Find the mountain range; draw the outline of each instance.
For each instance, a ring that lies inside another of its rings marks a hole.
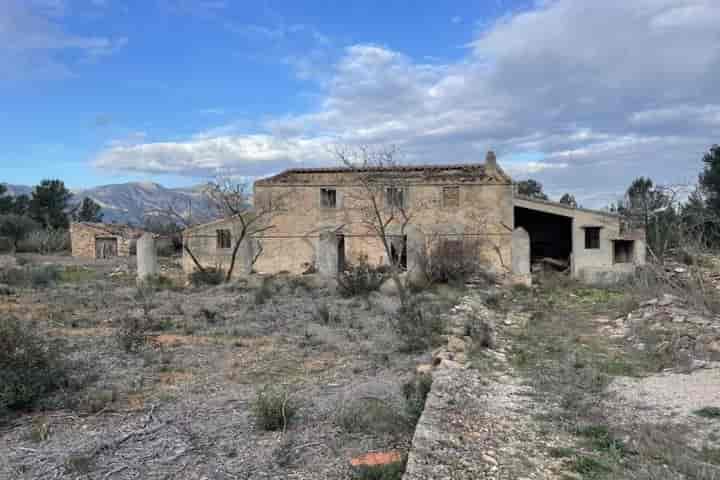
[[[190,213],[197,221],[205,221],[215,218],[215,210],[203,193],[203,185],[184,188],[167,188],[159,184],[151,182],[129,182],[125,183],[98,186],[93,188],[72,190],[73,197],[71,201],[73,205],[79,204],[86,197],[90,198],[102,207],[103,222],[142,225],[147,216],[157,216],[170,206],[179,214],[186,216]],[[31,195],[33,188],[25,185],[4,184],[10,195]]]

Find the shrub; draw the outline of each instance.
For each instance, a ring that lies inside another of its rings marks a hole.
[[[278,385],[268,385],[257,392],[256,398],[253,404],[253,411],[258,427],[268,431],[285,430],[290,421],[296,412],[296,408],[286,387]]]
[[[24,287],[31,287],[40,288],[49,286],[61,278],[61,272],[57,267],[48,265],[44,266],[28,266],[20,268],[11,268],[6,270],[0,271],[0,283],[4,283],[11,286]]]
[[[432,385],[432,376],[428,374],[418,374],[403,385],[403,394],[405,401],[405,410],[408,417],[412,424],[415,425],[419,419],[424,409],[426,400]]]
[[[706,406],[693,412],[694,414],[705,418],[716,419],[720,419],[720,407],[710,406]]]
[[[354,467],[352,475],[352,480],[401,480],[405,471],[405,458],[401,461],[382,465],[362,466]]]
[[[328,325],[330,322],[332,317],[329,308],[326,304],[322,303],[317,303],[315,306],[316,319],[319,324]]]
[[[387,277],[382,268],[377,268],[370,266],[366,256],[362,256],[357,265],[348,264],[344,270],[338,274],[337,279],[339,292],[343,297],[366,296],[372,292],[378,290]]]
[[[254,298],[254,302],[256,305],[260,305],[264,304],[267,300],[271,298],[274,293],[273,284],[273,280],[270,276],[263,279],[260,287],[255,292]]]
[[[127,353],[137,353],[145,342],[145,335],[148,329],[148,321],[144,318],[133,316],[123,318],[121,327],[116,331],[116,337],[119,344]]]
[[[393,327],[400,338],[402,342],[401,350],[407,352],[415,352],[425,350],[434,346],[437,340],[442,333],[442,321],[440,316],[424,312],[416,302],[411,301],[400,307],[397,312],[392,318]]]
[[[365,397],[343,403],[336,416],[335,422],[345,431],[349,433],[398,433],[407,431],[408,423],[392,404],[389,400],[371,397]]]
[[[64,360],[61,355],[59,346],[44,339],[37,331],[34,326],[11,317],[0,318],[0,379],[0,413],[4,410],[30,407],[44,395],[63,385],[67,375]]]
[[[32,286],[36,288],[40,288],[49,286],[61,279],[61,273],[60,269],[54,266],[40,266],[38,267],[34,267],[30,269],[30,281]]]
[[[471,277],[481,271],[480,246],[478,241],[458,240],[442,240],[435,243],[434,247],[419,258],[419,267],[429,283],[434,284],[440,283],[463,284]]]
[[[191,284],[195,286],[210,285],[218,285],[224,282],[225,274],[221,268],[212,267],[208,268],[205,268],[204,271],[197,270],[190,273],[188,277]]]
[[[66,251],[70,249],[70,236],[67,230],[50,228],[46,230],[37,230],[32,232],[23,240],[18,243],[18,251],[36,253],[46,254]]]

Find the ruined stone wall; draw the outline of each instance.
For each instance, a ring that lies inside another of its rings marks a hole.
[[[73,223],[70,225],[71,251],[73,257],[88,258],[96,258],[96,238],[100,237],[105,238],[115,238],[117,241],[117,255],[121,257],[126,257],[130,256],[133,245],[136,240],[142,233],[142,231],[128,227],[95,225],[84,223]]]
[[[303,174],[303,184],[255,185],[255,202],[271,202],[273,206],[282,205],[282,210],[272,221],[275,228],[265,233],[260,240],[263,251],[255,266],[255,271],[267,273],[286,271],[299,274],[316,263],[320,233],[329,230],[341,232],[345,237],[346,258],[354,263],[364,254],[372,264],[386,263],[387,259],[382,243],[367,226],[367,194],[344,174],[332,173]],[[448,181],[409,178],[403,185],[409,212],[412,216],[410,224],[429,239],[464,238],[479,241],[481,255],[492,269],[505,272],[511,265],[511,238],[513,222],[512,187],[508,184],[485,184],[477,180],[463,179]],[[216,222],[205,226],[197,227],[186,233],[186,239],[195,256],[205,265],[226,268],[229,264],[230,250],[218,250],[216,235],[217,229],[232,229],[234,239],[237,231],[231,222]],[[443,206],[443,190],[445,186],[459,186],[459,206]],[[336,208],[322,207],[320,189],[324,187],[333,188],[337,191]],[[387,228],[390,234],[400,234],[400,222],[394,222]],[[186,252],[183,261],[186,271],[193,271],[194,265]]]

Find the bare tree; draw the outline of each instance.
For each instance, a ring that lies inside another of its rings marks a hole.
[[[235,223],[238,228],[232,244],[230,264],[226,273],[226,282],[231,279],[236,263],[237,255],[243,241],[255,241],[258,247],[251,261],[253,266],[263,251],[262,243],[259,237],[265,232],[274,228],[272,221],[274,217],[285,210],[285,196],[256,198],[253,206],[249,192],[250,188],[247,183],[238,183],[227,177],[220,176],[216,181],[209,184],[206,193],[217,208],[219,213],[222,217]]]
[[[408,198],[408,177],[397,169],[401,166],[398,149],[394,147],[373,148],[368,146],[351,147],[347,146],[336,146],[332,152],[340,162],[354,172],[352,179],[357,188],[348,190],[346,195],[350,204],[347,208],[354,209],[360,213],[360,222],[368,232],[381,242],[388,260],[390,276],[395,284],[402,304],[407,304],[408,292],[400,277],[402,269],[402,250],[405,246],[400,243],[405,237],[406,229],[418,207],[417,203],[410,202]]]
[[[168,204],[165,208],[157,209],[148,213],[156,215],[180,226],[184,230],[200,225],[204,220],[193,215],[192,203],[189,199],[187,205]],[[197,269],[201,272],[206,273],[205,269],[194,254],[189,246],[188,242],[183,241],[183,249],[189,256]]]

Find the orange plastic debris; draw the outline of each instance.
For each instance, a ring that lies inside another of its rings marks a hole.
[[[402,457],[400,453],[396,451],[391,451],[389,452],[385,452],[369,453],[355,458],[351,460],[351,466],[373,466],[390,464],[402,461]]]

